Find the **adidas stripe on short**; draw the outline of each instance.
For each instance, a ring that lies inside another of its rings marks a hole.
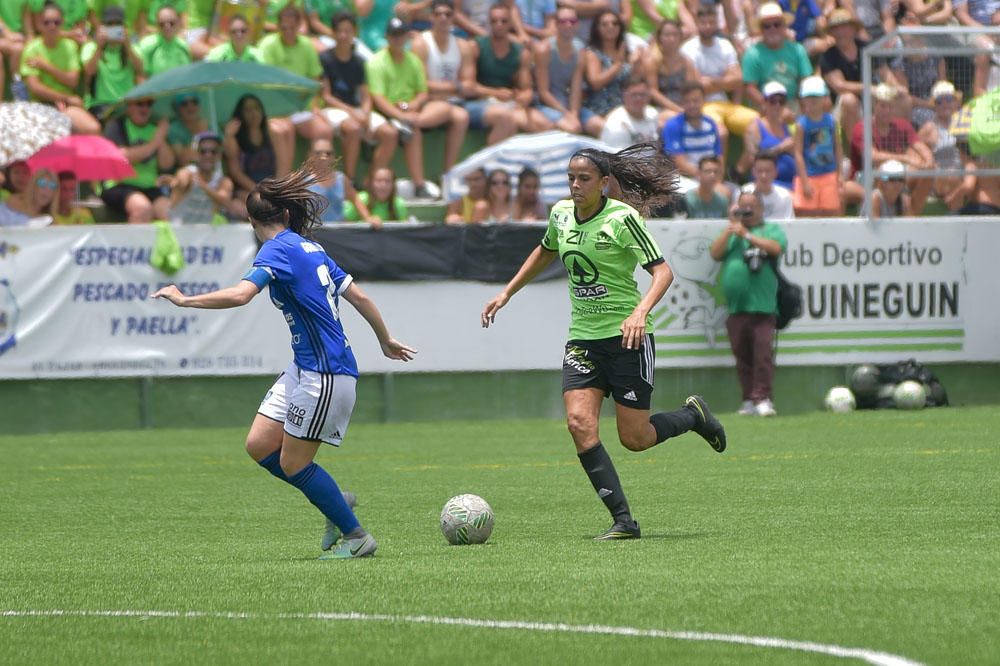
[[[322,373],[300,369],[293,361],[277,379],[263,400],[258,410],[259,414],[283,423],[285,432],[300,439],[319,441],[339,446],[347,429],[356,399],[356,378],[348,375]]]
[[[636,409],[649,409],[653,390],[655,349],[653,335],[648,333],[643,338],[639,349],[627,350],[621,347],[622,336],[597,340],[570,340],[565,347],[562,374],[562,391],[586,388],[597,388],[612,396],[616,403]]]

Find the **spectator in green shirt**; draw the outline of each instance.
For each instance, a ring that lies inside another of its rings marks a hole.
[[[802,45],[788,37],[788,18],[784,13],[780,5],[774,2],[767,2],[760,6],[757,19],[763,38],[747,50],[742,63],[743,78],[748,96],[757,109],[763,110],[766,106],[762,90],[765,83],[772,80],[781,83],[787,91],[790,99],[797,99],[799,83],[802,79],[812,75],[813,69],[806,51]]]
[[[124,10],[119,6],[111,5],[104,10],[101,23],[95,33],[95,40],[86,43],[81,50],[81,60],[83,64],[86,107],[96,116],[101,116],[106,106],[120,101],[135,85],[143,80],[143,65],[141,57],[131,44],[129,31],[124,24],[125,16]]]
[[[198,93],[191,92],[181,94],[175,97],[173,104],[176,116],[171,122],[167,140],[175,156],[178,166],[182,167],[195,162],[198,158],[197,147],[194,143],[194,138],[198,135],[209,131],[209,123],[203,116]]]
[[[22,54],[21,74],[33,100],[52,104],[71,119],[73,132],[79,134],[98,134],[101,130],[99,122],[84,107],[84,102],[77,93],[80,82],[80,62],[78,45],[71,39],[62,36],[63,14],[59,6],[52,4],[46,6],[41,14],[40,24],[41,34],[28,43]]]
[[[688,219],[726,219],[729,211],[729,199],[718,191],[721,181],[722,166],[720,158],[713,156],[705,156],[698,161],[698,186],[688,190],[684,197]]]
[[[30,10],[27,4],[27,0],[1,0],[0,5],[0,97],[5,89],[6,81],[6,66],[9,65],[11,74],[17,74],[20,68],[21,56],[26,43],[25,35],[22,31],[27,17],[29,25],[31,20]]]
[[[405,221],[410,217],[405,200],[396,193],[396,184],[394,172],[388,167],[383,167],[375,170],[371,176],[369,189],[358,193],[358,197],[367,207],[371,215],[380,222]],[[355,206],[349,201],[345,201],[344,208],[344,221],[361,221],[362,217]]]
[[[129,100],[124,116],[111,121],[105,129],[104,136],[120,147],[125,156],[133,165],[137,175],[118,182],[107,182],[100,196],[109,209],[124,214],[129,223],[147,223],[155,219],[167,219],[169,200],[161,186],[160,173],[168,171],[173,165],[174,158],[167,141],[169,125],[165,118],[154,123],[152,116],[153,99]]]
[[[191,51],[187,43],[179,35],[182,27],[180,15],[173,7],[165,6],[157,12],[156,19],[159,32],[147,36],[139,42],[138,49],[142,57],[146,76],[151,77],[175,67],[186,65],[192,61]]]
[[[319,57],[310,40],[299,32],[302,25],[303,17],[301,10],[293,3],[289,3],[280,10],[278,17],[278,32],[264,36],[257,45],[262,63],[288,70],[293,73],[319,82],[323,72]],[[333,140],[334,130],[323,115],[315,108],[294,114],[288,120],[294,125],[296,133],[311,141],[322,139]]]
[[[62,35],[74,40],[79,47],[87,40],[87,30],[86,21],[88,13],[87,0],[28,0],[32,11],[36,27],[42,19],[42,14],[49,5],[56,5],[62,13],[63,17]],[[0,0],[1,3],[7,0]]]
[[[431,100],[422,61],[407,48],[408,31],[401,19],[393,16],[386,28],[387,46],[376,53],[365,65],[369,91],[376,109],[392,123],[400,133],[407,165],[414,187],[414,193],[417,198],[431,198],[424,177],[422,131],[444,125],[446,129],[444,169],[449,170],[454,164],[468,128],[469,114],[464,108],[443,100]]]
[[[260,54],[257,48],[250,43],[250,25],[246,18],[241,15],[236,15],[229,20],[228,29],[229,41],[220,44],[212,49],[204,59],[209,62],[252,62],[257,63],[261,62]]]
[[[731,348],[734,355],[743,400],[739,413],[743,415],[774,416],[776,412],[772,400],[774,369],[774,342],[777,307],[777,278],[774,266],[787,246],[786,234],[779,226],[763,220],[763,203],[759,195],[751,190],[740,194],[727,227],[710,245],[712,259],[722,262],[720,280],[729,315],[726,324]]]

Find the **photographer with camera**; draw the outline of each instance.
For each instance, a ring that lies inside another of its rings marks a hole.
[[[774,266],[788,245],[785,233],[778,225],[764,221],[761,197],[755,191],[742,191],[737,200],[737,204],[730,212],[729,226],[711,243],[710,253],[714,260],[722,262],[721,283],[729,314],[726,325],[742,394],[742,404],[738,413],[742,415],[775,416],[776,412],[772,400],[774,369],[774,354],[773,349],[776,327],[778,281]]]
[[[95,33],[95,39],[83,45],[80,58],[83,64],[85,99],[86,106],[96,117],[101,117],[109,104],[116,104],[137,84],[143,81],[143,62],[137,50],[131,45],[129,35],[125,25],[125,12],[121,7],[113,5],[106,7],[101,16],[102,21]]]

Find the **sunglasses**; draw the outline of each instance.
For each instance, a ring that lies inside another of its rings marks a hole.
[[[231,28],[229,32],[231,33],[229,34],[236,35],[245,34],[249,31],[248,30],[247,28]]]
[[[44,178],[40,178],[36,183],[38,187],[46,189],[54,190],[58,188],[58,182]]]
[[[332,156],[333,152],[328,150],[315,150],[314,149],[313,154],[319,156],[328,156],[326,157]]]
[[[449,10],[444,11],[437,11],[433,12],[434,16],[445,18],[450,18],[453,16],[453,12]]]
[[[198,98],[192,97],[193,98],[188,98],[181,101],[179,105],[181,106],[198,105],[200,104]]]
[[[574,18],[560,18],[556,20],[558,23],[566,25],[574,25],[578,23],[578,19]]]
[[[64,23],[62,19],[46,19],[42,21],[42,25],[49,26],[60,26]]]
[[[784,29],[785,24],[781,22],[774,22],[770,23],[760,23],[762,30],[780,29]]]
[[[940,104],[951,103],[957,100],[954,96],[940,96],[934,100],[935,104]]]
[[[176,21],[171,21],[170,20],[166,21],[158,22],[158,26],[161,28],[170,28],[176,25]]]
[[[787,100],[787,97],[783,95],[772,95],[765,100],[771,104],[785,104]]]
[[[149,108],[153,106],[154,102],[151,100],[142,100],[138,101],[129,102],[129,105],[141,108]]]
[[[216,148],[203,148],[198,151],[200,155],[217,155],[220,151]]]

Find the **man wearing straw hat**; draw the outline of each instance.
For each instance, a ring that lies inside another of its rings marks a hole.
[[[756,20],[763,38],[747,50],[743,60],[743,80],[746,85],[747,94],[758,109],[762,109],[764,104],[762,89],[765,83],[772,80],[781,83],[788,91],[790,99],[797,97],[799,82],[804,78],[813,74],[813,69],[805,49],[802,45],[788,38],[789,17],[784,13],[780,5],[774,2],[767,2],[760,6]]]

